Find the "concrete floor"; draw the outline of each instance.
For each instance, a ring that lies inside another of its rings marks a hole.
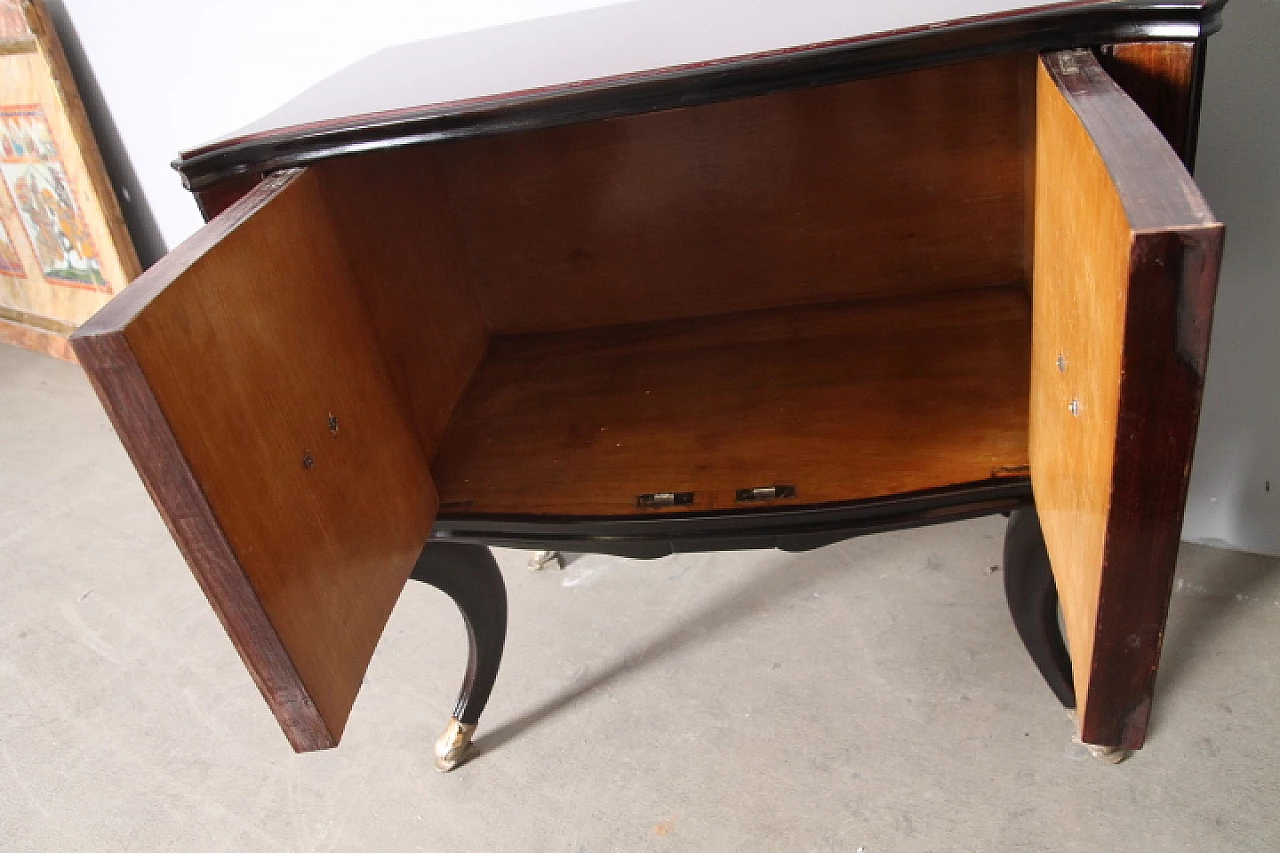
[[[506,658],[470,764],[447,776],[431,769],[430,746],[448,715],[466,658],[461,620],[442,594],[411,583],[391,620],[340,749],[300,757],[292,754],[186,568],[77,368],[0,345],[0,851],[606,851],[610,850],[775,851],[1274,851],[1280,847],[1276,734],[1280,733],[1280,564],[1270,559],[1194,546],[1183,547],[1149,747],[1119,768],[1100,764],[1071,742],[1071,726],[1024,654],[1004,609],[999,564],[1004,520],[995,518],[856,540],[801,555],[772,552],[690,555],[645,562],[583,555],[562,571],[526,572],[522,552],[498,552],[510,592],[511,622]]]

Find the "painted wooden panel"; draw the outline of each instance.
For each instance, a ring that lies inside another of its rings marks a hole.
[[[67,64],[49,18],[39,4],[25,0],[0,0],[0,130],[0,341],[31,347],[62,358],[74,358],[64,338],[139,274],[140,267]]]

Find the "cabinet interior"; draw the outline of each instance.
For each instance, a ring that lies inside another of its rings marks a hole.
[[[312,168],[393,382],[429,461],[444,514],[618,515],[773,507],[847,501],[1026,475],[1035,58],[1016,55],[637,116],[421,146],[324,162]],[[752,490],[777,486],[794,490],[788,497]]]

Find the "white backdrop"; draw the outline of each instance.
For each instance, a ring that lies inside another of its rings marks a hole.
[[[1225,11],[1225,30],[1210,39],[1196,177],[1217,215],[1227,225],[1226,248],[1217,306],[1202,419],[1184,533],[1184,538],[1280,556],[1280,0],[1230,0]]]
[[[323,78],[382,47],[494,24],[610,4],[608,0],[475,0],[464,3],[430,0],[163,0],[63,0],[164,238],[173,247],[202,224],[193,202],[168,164],[178,152],[245,125]],[[1228,224],[1227,246],[1201,431],[1184,536],[1189,539],[1280,555],[1280,93],[1280,0],[1231,0],[1226,11],[1226,29],[1211,41],[1197,176],[1217,214]]]
[[[174,247],[202,224],[192,199],[169,164],[177,153],[248,124],[327,76],[386,46],[512,21],[611,4],[609,0],[477,0],[446,2],[435,0],[95,0],[63,0],[166,243]]]

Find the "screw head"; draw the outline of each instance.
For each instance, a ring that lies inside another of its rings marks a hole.
[[[314,466],[314,460],[312,454],[309,452],[304,452],[302,460],[302,467],[306,470],[311,470]]]

